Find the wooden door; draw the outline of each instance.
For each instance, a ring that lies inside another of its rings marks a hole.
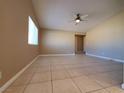
[[[75,35],[75,52],[76,54],[80,54],[84,52],[84,35]]]

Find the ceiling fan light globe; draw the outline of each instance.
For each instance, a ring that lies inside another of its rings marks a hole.
[[[79,23],[81,21],[78,19],[74,21],[77,23]]]

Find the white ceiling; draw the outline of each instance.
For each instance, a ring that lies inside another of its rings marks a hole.
[[[76,31],[83,32],[87,31],[87,30],[92,28],[98,24],[106,20],[112,16],[113,15],[114,15],[121,11],[120,10],[124,9],[124,0],[33,0],[33,4],[38,18],[39,23],[41,28],[48,29],[57,30],[72,31]],[[72,21],[74,16],[77,13],[86,14],[90,15],[88,17],[88,21],[81,22],[81,23],[77,25]]]

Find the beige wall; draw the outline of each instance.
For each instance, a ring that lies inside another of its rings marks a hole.
[[[0,81],[0,87],[13,76],[25,66],[35,57],[38,55],[38,46],[32,46],[28,45],[28,16],[30,15],[35,19],[32,6],[31,0],[0,0],[0,71],[2,71],[2,78]]]
[[[85,49],[87,52],[88,53],[101,56],[108,57],[116,59],[124,60],[124,11],[112,17],[105,22],[97,26],[93,29],[89,30],[86,35],[85,41],[86,45],[85,43]]]
[[[43,54],[71,54],[75,52],[75,33],[73,32],[57,31],[45,30],[41,30],[40,33],[40,38],[41,36],[40,41],[40,53]]]

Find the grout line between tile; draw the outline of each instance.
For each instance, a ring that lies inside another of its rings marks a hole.
[[[80,93],[82,93],[81,89],[79,88],[75,82],[70,75],[70,74],[66,68],[68,74],[69,74],[70,79],[71,79],[75,86],[79,89]]]
[[[70,79],[71,79],[73,83],[75,86],[76,87],[79,89],[80,93],[82,93],[81,89],[79,87],[73,79],[73,78],[70,74],[68,70],[69,69],[64,66],[65,71],[68,73],[69,77],[64,79],[61,79],[61,80]],[[55,81],[51,78],[53,78],[52,75],[53,75],[52,70],[53,72],[52,67],[52,63],[50,63],[49,67],[50,65],[50,67],[51,81],[50,79],[51,83],[51,90],[52,92],[51,93],[55,92],[53,90],[53,81]],[[32,76],[27,84],[24,85],[24,89],[22,93],[24,93],[29,84],[33,84],[34,83],[30,83],[32,79],[35,74],[37,69],[35,69],[32,74]],[[95,82],[99,84],[102,88],[101,89],[93,90],[85,93],[90,93],[96,91],[104,89],[110,93],[108,90],[105,89],[116,85],[119,85],[117,84],[107,87],[102,86],[102,85],[94,80]],[[110,71],[102,72],[91,74],[92,75],[100,74],[110,72],[120,71],[118,70],[113,70],[115,71]],[[84,75],[86,76],[89,78],[90,78],[89,75]],[[81,76],[76,76],[78,77],[83,76],[83,75],[79,75]],[[61,63],[60,65],[62,65]],[[57,79],[59,80],[60,80],[60,79]],[[40,82],[39,81],[39,83],[40,83]]]
[[[82,93],[81,89],[80,89],[73,79],[68,71],[67,72],[70,76],[70,78],[76,86],[80,91]],[[87,92],[85,93],[92,93],[92,92],[104,89],[107,89],[100,84],[99,85],[103,88],[100,89]],[[83,76],[82,74],[81,76]],[[67,69],[66,68],[66,70],[67,70]],[[87,76],[87,75],[86,74],[86,76]],[[80,77],[80,76],[79,75],[79,77]],[[89,78],[89,77],[88,76],[88,78]],[[96,83],[97,83],[97,82],[96,81]],[[107,88],[108,88],[108,87],[107,86]],[[108,90],[108,92],[109,92],[109,91]]]
[[[53,85],[52,74],[52,64],[50,64],[50,68],[51,76],[51,85],[52,93],[53,93]]]
[[[24,93],[26,89],[30,83],[30,82],[35,74],[36,70],[33,72],[33,73],[31,78],[27,84],[26,84],[24,89],[22,93]]]

